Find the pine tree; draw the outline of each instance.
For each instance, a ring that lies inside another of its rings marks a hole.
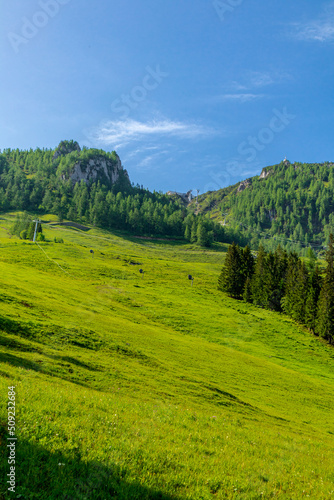
[[[197,227],[197,233],[196,231],[197,239],[197,244],[201,246],[206,246],[207,234],[207,232],[205,226],[200,222]]]
[[[191,234],[190,241],[191,243],[195,243],[197,240],[197,226],[195,221],[194,221],[191,228]]]
[[[244,288],[243,295],[243,300],[246,302],[251,303],[252,301],[252,294],[251,279],[248,277],[247,277]]]
[[[35,223],[33,222],[32,221],[29,225],[28,229],[27,230],[27,239],[32,240],[33,240],[35,229]]]
[[[295,320],[301,323],[305,323],[305,312],[306,314],[305,308],[306,302],[305,298],[307,297],[308,291],[309,277],[307,268],[304,262],[303,263],[299,258],[298,262],[298,266],[297,281],[295,285],[295,292],[294,309],[293,316]]]
[[[298,271],[298,267],[299,259],[297,254],[291,252],[288,257],[286,279],[285,294],[282,300],[282,306],[284,313],[293,318],[294,318],[295,314],[296,285],[297,281]]]
[[[262,307],[266,307],[267,299],[264,284],[265,286],[266,272],[266,256],[262,243],[259,248],[256,260],[254,274],[251,281],[251,290],[253,299],[253,303]]]
[[[240,247],[233,242],[229,247],[225,260],[223,268],[218,280],[218,289],[226,293],[230,296],[236,298],[240,298],[242,294],[244,286],[242,270],[242,261]]]
[[[187,241],[190,241],[191,235],[191,231],[189,225],[187,224],[185,229],[184,236]]]
[[[244,280],[246,283],[247,278],[251,278],[254,273],[255,264],[255,260],[253,255],[252,254],[249,246],[247,245],[242,252],[242,271],[244,276]]]
[[[331,234],[330,237],[328,249],[326,253],[327,268],[320,294],[318,311],[316,325],[316,332],[325,339],[332,343],[334,335],[334,249],[333,245],[334,241],[333,234]]]
[[[321,277],[318,265],[316,265],[309,277],[308,290],[305,307],[305,323],[309,330],[315,333],[316,327],[317,314],[318,304],[320,294],[321,286]]]

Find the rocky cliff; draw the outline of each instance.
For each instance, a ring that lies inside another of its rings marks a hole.
[[[116,152],[108,153],[101,150],[84,148],[82,150],[77,142],[73,141],[62,141],[55,151],[53,160],[57,166],[57,173],[60,178],[65,181],[70,179],[74,184],[83,181],[88,184],[99,181],[109,187],[120,181],[126,185],[130,185],[129,177],[127,172],[123,167],[120,159]]]
[[[75,163],[72,170],[69,175],[69,177],[74,183],[83,181],[87,183],[101,180],[105,180],[109,184],[115,184],[119,179],[121,175],[125,175],[129,181],[128,173],[123,169],[120,158],[116,155],[117,157],[116,161],[97,156],[98,157],[90,159],[87,161],[79,161]],[[61,178],[66,179],[64,173]]]

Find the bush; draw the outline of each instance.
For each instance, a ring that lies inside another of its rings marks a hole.
[[[27,230],[25,229],[26,230],[22,230],[20,233],[20,239],[24,239],[23,240],[27,239]]]
[[[54,240],[55,243],[64,243],[64,242],[63,238],[59,238],[55,237]]]
[[[42,233],[38,233],[37,236],[37,241],[45,241],[45,235]]]

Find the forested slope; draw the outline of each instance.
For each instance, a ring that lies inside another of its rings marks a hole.
[[[243,237],[240,242],[249,242],[253,248],[257,248],[259,243],[263,238],[267,238],[266,248],[271,250],[277,246],[278,242],[287,249],[300,251],[311,245],[317,252],[328,243],[330,233],[334,233],[334,164],[329,162],[320,164],[296,163],[292,164],[286,160],[279,164],[264,168],[260,176],[256,176],[230,187],[202,195],[199,199],[200,212],[209,213],[212,217],[222,220],[226,219],[227,228],[237,229]]]
[[[114,152],[109,153],[102,150],[82,148],[74,141],[62,141],[57,149],[39,149],[26,151],[6,149],[0,153],[0,211],[5,212],[10,210],[29,211],[39,215],[50,213],[56,214],[60,220],[68,219],[83,223],[89,223],[103,228],[124,230],[141,235],[157,235],[182,238],[202,246],[211,246],[214,241],[224,241],[224,231],[221,225],[204,216],[189,213],[184,203],[159,192],[151,192],[141,186],[131,185],[127,172],[122,167],[118,155]],[[88,176],[89,168],[94,175]],[[111,182],[110,178],[117,179]]]

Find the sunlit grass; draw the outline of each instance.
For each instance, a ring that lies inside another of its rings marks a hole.
[[[169,244],[114,234],[94,228],[85,233],[68,228],[43,226],[48,242],[41,244],[48,257],[55,260],[67,273],[45,255],[36,245],[10,237],[5,229],[10,222],[2,220],[0,231],[1,312],[0,349],[1,398],[5,403],[8,384],[17,387],[18,484],[16,493],[24,498],[58,499],[145,498],[186,499],[331,498],[334,494],[332,465],[334,392],[333,349],[296,325],[286,317],[229,299],[215,289],[225,253],[173,242]],[[1,424],[6,425],[5,405],[1,406]],[[55,236],[65,239],[63,244],[53,243]],[[3,467],[6,472],[5,450],[3,447]],[[193,287],[187,274],[194,276]],[[3,426],[2,441],[7,435]]]

